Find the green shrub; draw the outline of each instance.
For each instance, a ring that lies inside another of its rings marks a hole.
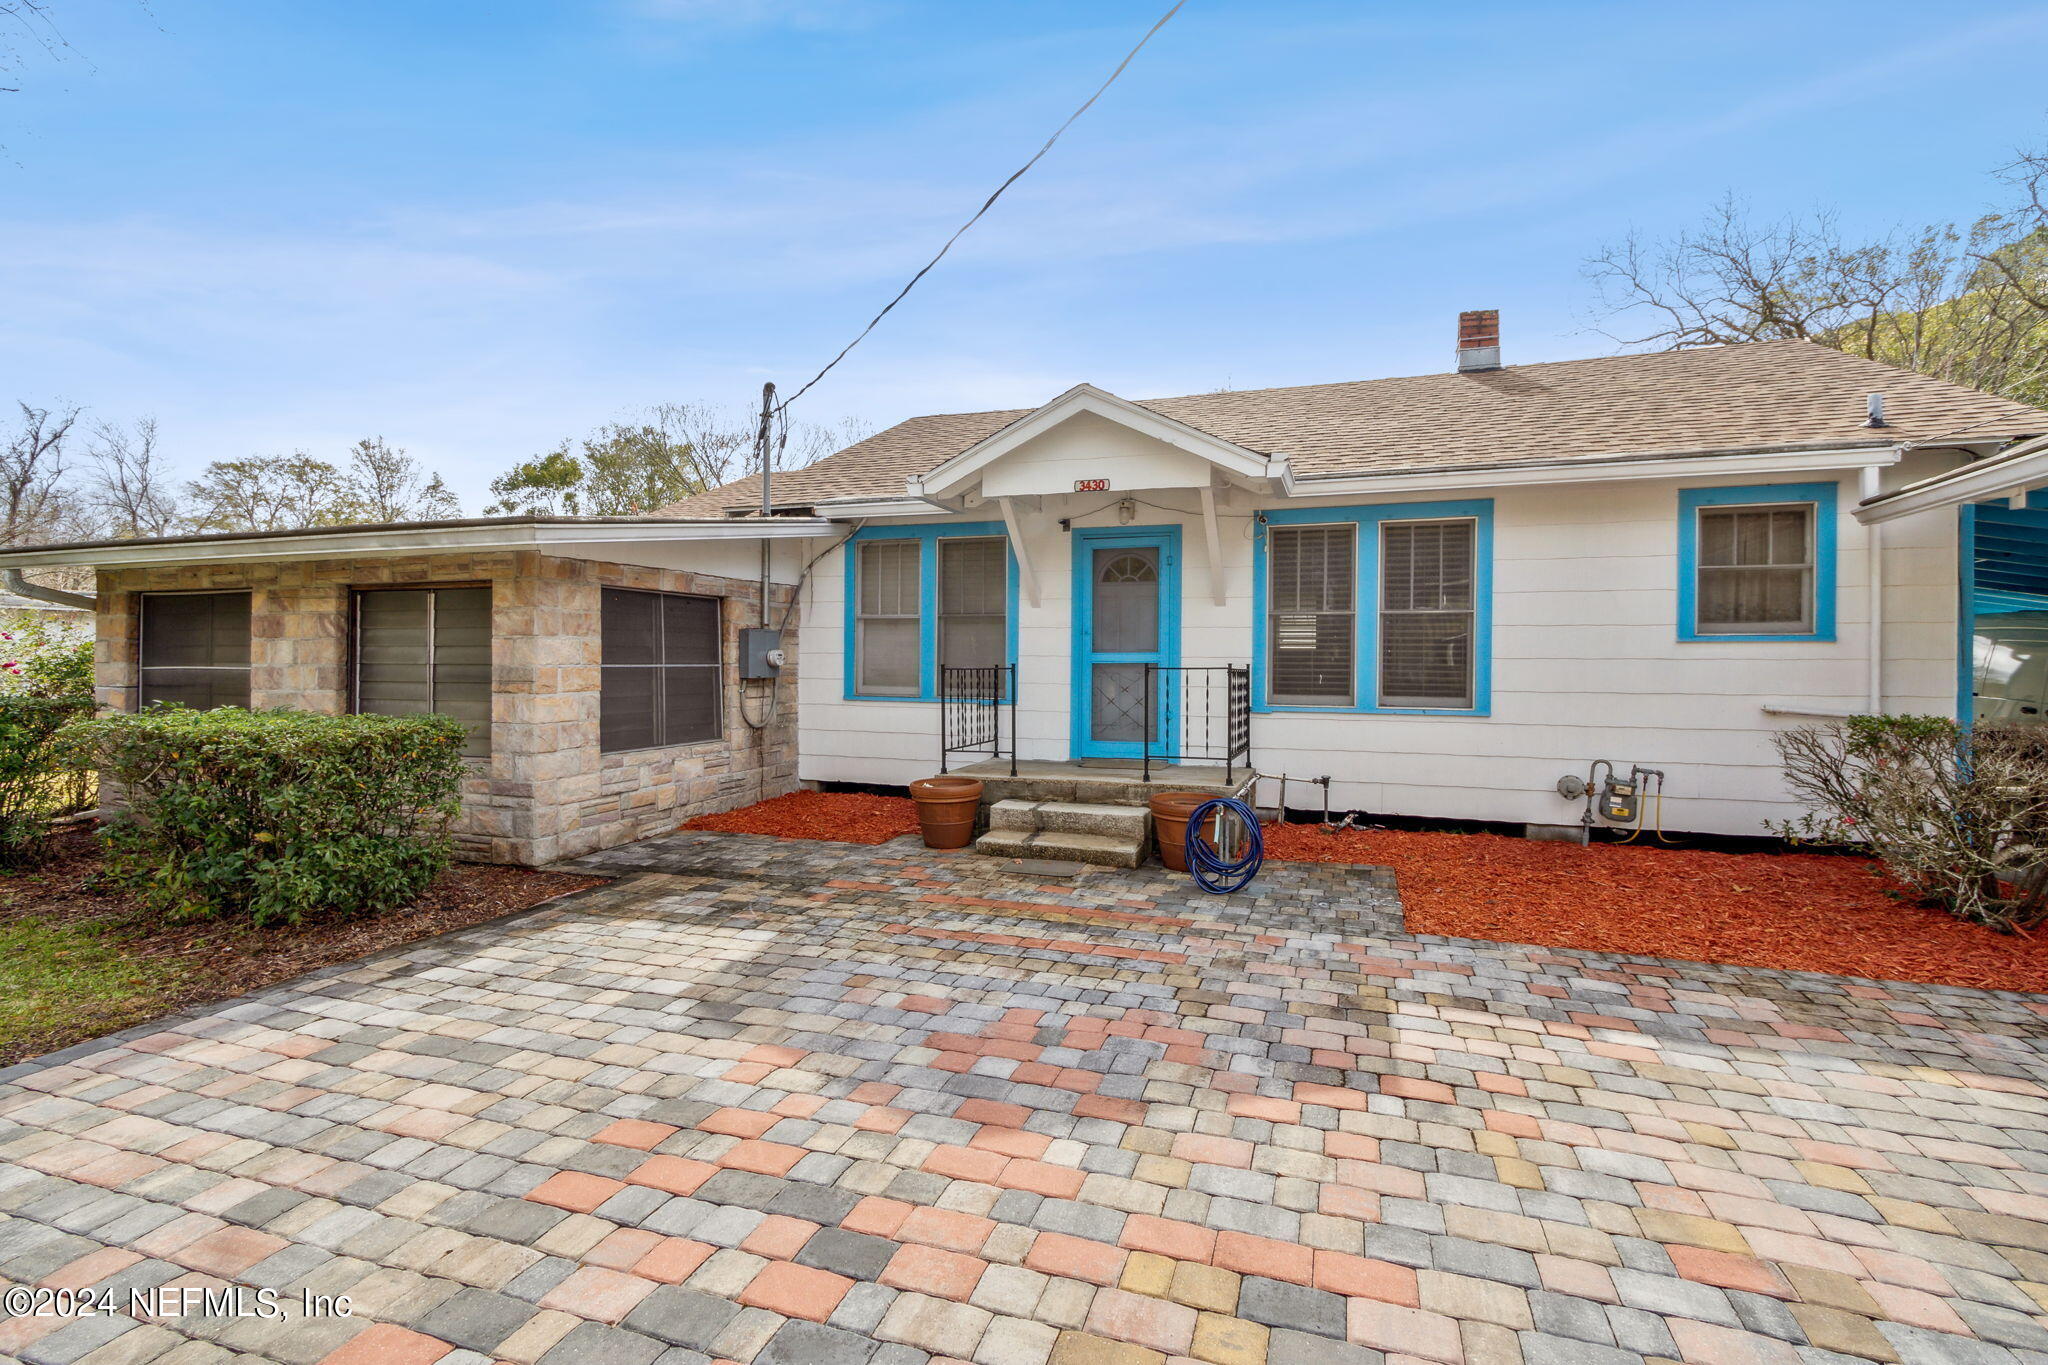
[[[392,908],[413,901],[450,862],[449,820],[458,812],[465,728],[444,716],[322,715],[292,711],[194,710],[158,705],[138,714],[109,715],[77,723],[78,742],[106,781],[125,787],[130,807],[103,831],[109,875],[153,909],[175,919],[246,913],[258,924],[321,912],[351,913]]]
[[[91,698],[93,686],[94,631],[90,622],[51,621],[25,614],[0,623],[0,694]]]
[[[90,776],[78,764],[62,733],[66,725],[92,713],[90,699],[33,696],[20,693],[0,693],[0,867],[24,866],[38,861],[44,847],[50,818],[82,807],[91,792]]]
[[[1963,918],[2008,931],[2033,925],[2048,915],[2048,728],[1985,724],[1966,731],[1952,719],[1936,716],[1856,716],[1843,721],[1782,732],[1775,736],[1792,793],[1812,807],[1804,818],[1772,826],[1776,832],[1796,840],[1865,846],[1921,898]]]

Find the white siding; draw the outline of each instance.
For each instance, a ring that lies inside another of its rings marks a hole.
[[[1382,814],[1542,823],[1572,822],[1580,809],[1554,794],[1556,778],[1601,757],[1668,770],[1667,828],[1733,834],[1763,833],[1763,821],[1797,813],[1784,799],[1769,732],[1803,722],[1763,713],[1764,703],[1861,710],[1866,679],[1866,532],[1850,515],[1859,495],[1854,473],[1840,479],[1835,642],[1678,642],[1676,626],[1677,491],[1681,486],[1824,481],[1825,475],[1600,483],[1495,490],[1492,713],[1479,717],[1270,713],[1253,717],[1253,764],[1263,773],[1334,777],[1333,804]],[[801,777],[898,785],[937,771],[938,705],[843,699],[843,558],[836,551],[819,562],[808,584],[801,648]],[[1956,516],[1944,511],[1885,526],[1886,709],[1954,714],[1956,668]],[[1071,543],[1056,518],[1072,515],[1083,526],[1115,525],[1114,494],[1049,497],[1023,520],[1042,600],[1035,609],[1020,595],[1019,645],[1022,757],[1068,759]],[[1141,490],[1136,525],[1182,525],[1182,663],[1248,663],[1253,652],[1251,513],[1283,502],[1239,493],[1221,506],[1228,599],[1219,607],[1211,598],[1204,529],[1192,494]],[[1431,501],[1431,495],[1288,500],[1288,507]],[[1887,487],[1942,466],[1917,460],[1888,476]],[[984,505],[959,520],[989,520],[995,509]],[[1489,497],[1488,490],[1459,490],[1442,498]]]

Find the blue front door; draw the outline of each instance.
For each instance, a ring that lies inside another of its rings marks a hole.
[[[1175,749],[1178,676],[1171,672],[1147,672],[1147,664],[1169,669],[1178,662],[1179,527],[1119,527],[1074,530],[1073,756],[1077,758],[1139,758],[1146,750],[1148,703],[1152,754],[1169,754]]]

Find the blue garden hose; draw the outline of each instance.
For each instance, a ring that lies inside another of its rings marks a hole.
[[[1187,822],[1185,848],[1187,865],[1194,879],[1205,891],[1215,894],[1225,894],[1237,891],[1249,884],[1261,868],[1263,861],[1263,843],[1257,814],[1244,803],[1233,798],[1216,798],[1205,802],[1192,812]],[[1245,845],[1237,859],[1228,859],[1201,837],[1204,822],[1226,810],[1237,817],[1245,832]]]

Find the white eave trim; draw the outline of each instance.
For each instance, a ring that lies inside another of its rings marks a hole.
[[[590,546],[668,544],[691,542],[747,542],[835,535],[835,525],[825,518],[773,518],[690,522],[595,521],[576,523],[520,523],[367,528],[359,530],[36,548],[0,552],[0,568],[26,568],[69,566],[138,567],[532,549],[561,554]]]
[[[1287,469],[1282,480],[1282,493],[1290,498],[1488,488],[1650,479],[1691,478],[1843,470],[1896,463],[1902,456],[1898,446],[1871,446],[1832,450],[1797,450],[1699,455],[1686,453],[1541,462],[1406,473],[1303,477]]]
[[[2030,489],[2048,486],[2048,436],[2024,442],[2003,454],[1928,478],[1864,501],[1853,510],[1857,520],[1865,524],[1878,524],[1920,512],[2023,495]]]
[[[1268,479],[1275,471],[1267,457],[1085,383],[1071,389],[920,476],[913,476],[906,481],[906,493],[913,498],[943,497],[955,493],[991,463],[1071,417],[1086,411],[1206,460],[1227,473],[1246,478]]]
[[[954,515],[960,510],[928,499],[916,497],[877,497],[810,503],[816,514],[841,521],[858,519],[865,520],[917,516],[925,517]]]

